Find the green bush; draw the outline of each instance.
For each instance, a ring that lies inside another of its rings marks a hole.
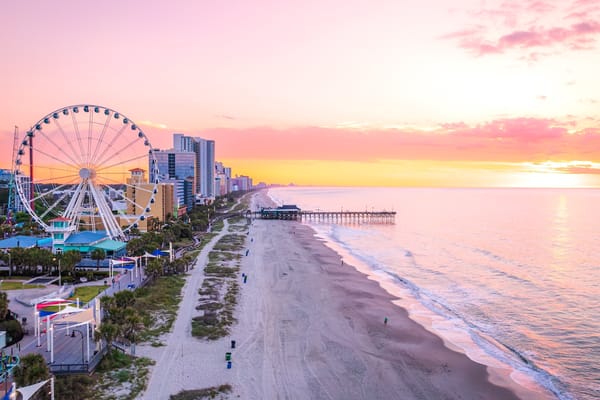
[[[6,345],[9,346],[20,341],[24,337],[23,330],[21,325],[18,320],[12,319],[7,319],[7,320],[0,322],[0,331],[6,331]]]

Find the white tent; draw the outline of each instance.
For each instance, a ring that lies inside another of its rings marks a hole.
[[[37,393],[40,388],[50,381],[49,378],[48,380],[42,381],[32,385],[16,389],[16,391],[20,393],[22,396],[23,400],[27,400]]]

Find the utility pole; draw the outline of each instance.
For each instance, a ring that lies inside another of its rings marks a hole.
[[[17,194],[15,188],[15,177],[16,171],[14,166],[15,162],[15,159],[18,148],[19,137],[18,136],[18,126],[15,125],[14,130],[12,157],[10,171],[9,194],[7,208],[7,222],[11,225],[13,225],[15,221],[15,215],[17,207],[17,202],[16,198]]]

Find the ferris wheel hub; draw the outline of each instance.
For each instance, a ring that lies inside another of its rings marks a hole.
[[[79,176],[83,179],[91,179],[95,178],[96,174],[95,170],[94,170],[90,168],[81,168],[79,172]]]

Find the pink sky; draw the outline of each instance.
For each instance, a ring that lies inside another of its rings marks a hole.
[[[0,135],[2,160],[9,160],[14,125],[24,131],[51,111],[70,104],[101,104],[119,111],[144,127],[156,147],[169,147],[173,131],[217,140],[217,158],[233,166],[236,173],[252,175],[257,180],[309,183],[329,184],[352,183],[345,171],[366,171],[355,184],[415,184],[407,175],[418,176],[424,185],[453,185],[448,179],[458,167],[467,175],[455,185],[536,185],[536,177],[549,186],[600,186],[600,82],[597,71],[600,60],[600,1],[582,0],[548,1],[337,1],[105,1],[92,4],[78,1],[35,1],[5,3],[0,16],[1,80]],[[310,174],[303,170],[301,160],[316,162],[320,167]],[[393,171],[382,180],[378,171]],[[577,175],[577,180],[564,179],[564,175]]]

